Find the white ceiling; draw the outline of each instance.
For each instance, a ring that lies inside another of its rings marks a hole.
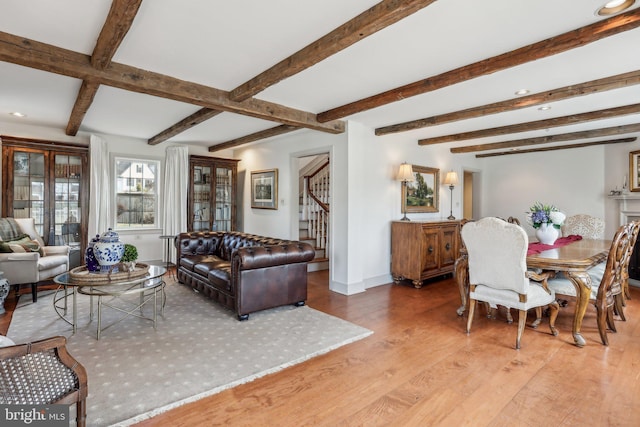
[[[603,19],[594,13],[606,0],[441,0],[317,64],[259,93],[255,97],[317,114],[321,112],[576,29]],[[112,61],[229,91],[379,2],[379,0],[232,0],[144,0],[133,25]],[[574,50],[346,117],[375,128],[513,98],[515,90],[526,88],[534,93],[640,69],[640,27]],[[90,55],[112,2],[107,0],[4,0],[0,6],[0,31]],[[82,81],[0,61],[0,123],[13,121],[65,129]],[[148,139],[198,110],[198,106],[101,86],[79,130]],[[569,115],[640,102],[640,85],[553,103],[547,112],[534,107],[416,130],[402,134],[417,139]],[[208,146],[273,127],[278,123],[227,113],[223,113],[176,136],[168,141]],[[458,146],[599,128],[640,122],[640,114],[559,128],[448,144]],[[28,115],[22,120],[7,114],[15,110]]]

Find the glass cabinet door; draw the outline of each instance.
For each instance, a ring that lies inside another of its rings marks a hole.
[[[45,158],[44,154],[28,152],[16,151],[13,156],[13,218],[25,218],[34,217],[36,229],[41,236],[44,236],[45,206]]]
[[[81,188],[80,183],[82,167],[82,160],[80,156],[66,155],[55,155],[54,168],[54,223],[51,227],[54,231],[56,245],[69,245],[72,252],[81,250],[82,239],[81,226],[81,216],[82,212],[81,205]],[[75,254],[71,253],[71,259],[75,258]]]
[[[232,168],[216,167],[216,174],[215,189],[216,193],[215,204],[215,230],[228,231],[232,230],[232,202],[231,198],[233,193],[232,190]]]
[[[212,203],[211,196],[211,166],[195,165],[193,169],[193,219],[193,231],[207,231],[212,230],[211,217],[211,207]]]

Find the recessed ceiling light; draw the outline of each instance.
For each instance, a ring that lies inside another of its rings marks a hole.
[[[635,0],[611,0],[603,6],[596,11],[596,14],[602,16],[606,16],[614,14],[625,10],[631,7],[635,2]]]
[[[12,112],[8,114],[15,116],[16,117],[22,118],[26,117],[26,115],[22,113],[18,112]]]
[[[530,91],[527,89],[521,89],[517,91],[516,90],[515,95],[519,95],[519,96],[528,94]]]
[[[538,110],[543,111],[550,110],[551,108],[551,106],[545,105],[547,106],[542,106],[538,108]]]

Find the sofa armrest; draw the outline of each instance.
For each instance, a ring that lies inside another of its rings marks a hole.
[[[8,262],[18,262],[23,261],[32,262],[37,262],[41,255],[37,252],[17,252],[15,253],[0,253],[0,264]]]
[[[69,255],[70,251],[70,247],[68,246],[64,246],[60,245],[62,246],[45,246],[43,247],[45,255],[45,256],[56,255]]]
[[[281,265],[298,263],[311,261],[315,256],[315,250],[310,244],[302,242],[291,242],[284,244],[269,246],[257,246],[243,247],[239,248],[232,253],[231,265],[239,270],[248,270]]]

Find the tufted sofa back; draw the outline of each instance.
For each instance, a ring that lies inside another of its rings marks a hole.
[[[234,231],[224,232],[220,231],[214,232],[201,232],[181,233],[177,238],[176,244],[179,252],[178,256],[191,255],[215,255],[230,262],[233,251],[242,247],[281,245],[283,244],[292,243],[291,241],[261,236],[242,232]]]

